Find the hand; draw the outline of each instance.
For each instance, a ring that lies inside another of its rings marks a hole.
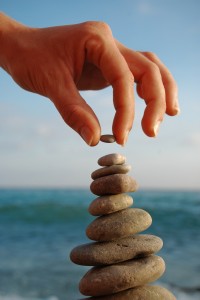
[[[110,85],[113,87],[113,96],[116,112],[113,123],[113,133],[118,143],[124,145],[127,140],[130,129],[131,130],[134,117],[134,102],[133,89],[134,79],[137,84],[137,91],[140,97],[144,99],[147,104],[142,121],[143,131],[150,137],[156,136],[159,124],[163,119],[164,114],[175,115],[179,110],[177,96],[177,89],[174,79],[167,69],[154,54],[138,52],[128,49],[116,40],[114,38],[108,25],[101,22],[87,22],[79,24],[46,28],[30,28],[7,18],[8,25],[1,39],[0,64],[13,78],[20,86],[29,91],[48,97],[54,104],[66,123],[81,135],[89,145],[94,146],[99,142],[101,131],[98,118],[81,96],[78,90],[96,90],[104,88]]]

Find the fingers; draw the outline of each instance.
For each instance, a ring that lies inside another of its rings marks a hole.
[[[124,47],[122,44],[117,41],[116,42],[121,52],[124,56],[130,69],[134,76],[135,80],[137,84],[137,91],[139,96],[145,100],[147,106],[146,107],[142,121],[142,127],[147,136],[153,137],[157,135],[160,122],[163,120],[165,112],[170,115],[175,115],[179,112],[179,108],[177,94],[177,87],[175,82],[172,76],[168,70],[164,65],[154,54],[147,52],[142,53],[133,51]]]
[[[157,135],[160,123],[162,122],[166,110],[165,91],[163,84],[161,75],[158,67],[154,64],[150,62],[144,57],[138,53],[138,59],[141,59],[140,63],[139,74],[137,74],[137,89],[139,96],[145,100],[146,106],[142,120],[142,126],[143,130],[147,136],[151,137],[155,137]]]
[[[67,85],[63,85],[63,88],[59,88],[59,92],[57,89],[50,97],[59,112],[66,123],[81,136],[86,143],[91,146],[95,146],[99,141],[101,132],[99,123],[97,118],[93,111],[90,107],[81,96],[77,90],[76,86],[75,86],[73,81],[67,83]]]
[[[177,86],[173,77],[165,65],[160,61],[156,55],[150,52],[141,52],[141,54],[142,54],[159,67],[159,70],[161,74],[163,84],[165,89],[166,109],[166,113],[171,116],[173,116],[180,112],[179,106],[178,99],[178,93]]]
[[[74,66],[78,74],[77,78],[81,78],[78,82],[78,88],[88,87],[99,88],[106,85],[112,85],[113,89],[113,101],[116,112],[113,122],[113,133],[118,143],[124,145],[128,139],[128,134],[132,127],[134,116],[134,105],[133,84],[135,79],[139,96],[145,100],[146,106],[142,120],[142,127],[147,136],[153,137],[157,135],[160,122],[164,119],[164,114],[175,115],[179,109],[177,97],[177,87],[171,74],[163,64],[154,54],[146,52],[135,52],[125,47],[113,38],[110,28],[105,23],[99,22],[87,22],[81,25],[81,41],[76,45],[78,56],[75,56]],[[81,135],[88,145],[94,146],[98,143],[100,136],[100,126],[97,117],[78,92],[72,75],[75,71],[68,74],[67,79],[62,85],[59,80],[59,93],[57,90],[50,96],[66,123]],[[98,79],[88,80],[91,72],[95,73]]]
[[[101,34],[94,36],[88,40],[86,44],[87,54],[87,60],[92,63],[96,65],[101,71],[104,77],[109,83],[113,88],[113,96],[114,106],[116,111],[113,123],[113,133],[115,136],[117,143],[124,145],[127,140],[129,131],[131,130],[134,116],[134,108],[133,87],[134,79],[132,74],[123,56],[120,52],[113,38],[110,30],[105,23],[101,29]]]
[[[178,99],[177,94],[177,87],[175,82],[172,76],[168,70],[164,65],[154,54],[147,52],[144,53],[138,53],[140,57],[140,54],[144,57],[141,57],[143,69],[142,67],[141,70],[145,69],[144,73],[137,74],[137,80],[138,84],[137,89],[138,93],[145,101],[147,105],[144,114],[142,121],[142,126],[143,130],[148,136],[153,137],[157,135],[159,128],[159,126],[163,119],[165,113],[166,113],[172,116],[177,114],[179,111]]]

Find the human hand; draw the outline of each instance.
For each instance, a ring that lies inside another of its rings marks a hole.
[[[7,22],[6,27],[0,35],[1,42],[0,57],[0,64],[13,78],[20,86],[29,91],[48,97],[54,104],[66,123],[81,135],[88,145],[95,146],[99,141],[101,130],[97,116],[80,95],[79,90],[96,90],[104,88],[110,85],[113,87],[113,99],[116,112],[113,122],[113,133],[118,143],[124,145],[127,140],[129,131],[131,130],[134,117],[134,106],[133,85],[135,79],[138,95],[146,101],[146,107],[142,121],[142,127],[145,134],[151,137],[156,136],[159,124],[162,120],[165,112],[170,115],[175,115],[179,110],[177,96],[177,89],[174,79],[168,70],[154,54],[138,52],[129,49],[114,39],[109,26],[101,22],[86,22],[81,24],[44,28],[30,28],[16,22],[3,15]]]

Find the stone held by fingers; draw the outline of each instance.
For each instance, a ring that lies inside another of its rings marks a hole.
[[[114,195],[111,195],[101,196],[93,200],[90,204],[88,209],[90,214],[96,216],[104,215],[112,213],[120,210],[125,209],[129,207],[133,204],[133,198],[127,194],[118,194]]]
[[[150,215],[145,211],[141,209],[135,208],[128,208],[123,210],[115,212],[115,213],[98,217],[93,222],[89,224],[86,230],[86,234],[89,239],[97,241],[109,241],[114,240],[132,235],[143,231],[147,229],[152,223],[152,219]]]
[[[86,296],[99,296],[108,295],[135,287],[144,285],[154,281],[158,279],[164,272],[165,268],[165,264],[162,258],[158,256],[153,255],[143,258],[135,259],[120,263],[108,266],[98,267],[94,267],[91,269],[84,275],[79,284],[79,289],[82,294]]]
[[[100,140],[101,142],[108,143],[112,143],[116,142],[116,140],[114,136],[115,135],[109,134],[104,134],[106,135],[101,135]]]

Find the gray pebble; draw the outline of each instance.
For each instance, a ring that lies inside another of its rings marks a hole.
[[[129,208],[107,215],[96,218],[93,222],[89,224],[86,230],[86,233],[89,239],[97,241],[109,241],[129,236],[143,231],[147,229],[152,223],[152,219],[150,215],[145,211],[141,209],[135,208]]]
[[[91,192],[99,196],[112,194],[116,194],[132,192],[136,191],[138,187],[136,181],[131,177],[126,174],[115,174],[107,176],[95,179],[91,184],[90,187]]]
[[[126,159],[123,155],[116,153],[112,153],[114,154],[109,154],[104,156],[100,158],[99,157],[98,164],[101,166],[109,166],[113,165],[124,164],[126,160]]]
[[[164,273],[165,267],[165,263],[161,257],[152,255],[147,257],[131,260],[117,264],[109,266],[95,267],[88,271],[85,275],[81,280],[79,284],[79,289],[82,294],[86,296],[100,296],[107,295],[115,293],[135,287],[144,285],[148,283],[156,280]]]
[[[146,285],[142,286],[133,288],[120,292],[116,294],[112,294],[107,296],[93,297],[81,299],[84,300],[176,300],[175,296],[169,291],[165,288],[160,286],[155,286]]]
[[[116,140],[114,136],[115,135],[108,134],[104,134],[106,135],[101,135],[100,140],[101,142],[108,143],[114,143]]]
[[[115,174],[124,174],[128,173],[131,169],[131,166],[126,164],[122,164],[124,165],[114,165],[106,167],[100,168],[96,170],[91,174],[91,178],[95,180],[96,179],[105,176]]]
[[[155,236],[151,235],[136,235],[128,237],[109,242],[96,242],[85,244],[78,246],[71,251],[70,257],[73,262],[80,265],[93,266],[108,265],[115,264],[120,262],[129,260],[135,258],[148,256],[159,251],[162,247],[163,243],[161,239]]]
[[[103,196],[99,197],[92,201],[88,209],[91,215],[97,216],[109,214],[123,209],[127,208],[133,204],[133,198],[130,196],[126,194],[118,194],[116,195],[111,195]]]

